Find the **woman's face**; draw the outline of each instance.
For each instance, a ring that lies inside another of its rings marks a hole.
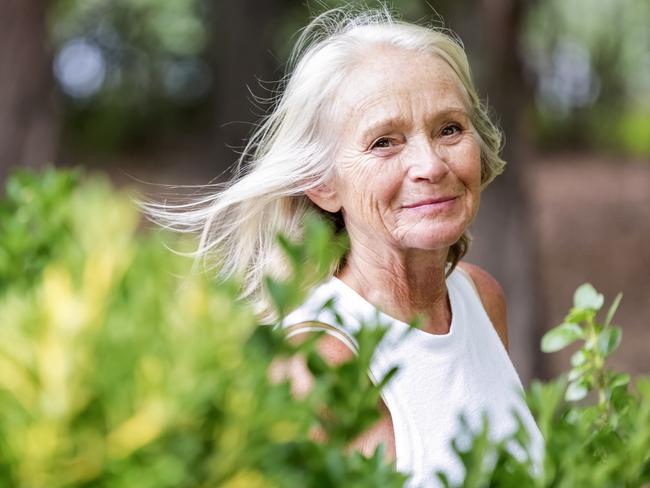
[[[437,56],[385,47],[373,50],[340,86],[337,101],[337,118],[340,123],[341,137],[336,153],[336,175],[329,188],[330,192],[323,192],[313,201],[330,211],[341,209],[353,248],[359,243],[377,249],[382,244],[396,250],[420,249],[437,250],[447,248],[456,242],[475,216],[479,204],[480,184],[480,148],[463,101],[460,82],[450,67]]]

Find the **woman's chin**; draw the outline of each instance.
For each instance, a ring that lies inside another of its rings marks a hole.
[[[437,236],[433,238],[429,236],[423,236],[406,240],[402,242],[404,248],[409,249],[417,249],[425,251],[435,251],[446,250],[458,241],[462,235],[462,234],[454,234],[454,236],[439,237]]]
[[[452,227],[428,229],[418,229],[406,236],[402,240],[402,245],[406,248],[428,250],[434,251],[448,248],[457,242],[461,237],[466,228],[465,226],[450,226]]]

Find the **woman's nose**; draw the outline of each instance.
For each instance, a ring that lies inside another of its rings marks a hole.
[[[444,149],[437,146],[435,142],[426,137],[422,137],[412,141],[407,163],[409,166],[409,176],[414,179],[424,179],[433,182],[441,180],[450,170],[447,161],[447,155]]]

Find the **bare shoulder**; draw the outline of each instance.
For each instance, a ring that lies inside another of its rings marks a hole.
[[[313,378],[306,365],[305,360],[301,355],[295,355],[287,361],[281,361],[276,358],[273,361],[270,368],[271,378],[276,381],[286,377],[290,377],[292,381],[292,390],[295,395],[300,398],[307,394],[313,384]],[[330,365],[335,366],[351,359],[355,353],[346,345],[340,340],[326,333],[320,336],[315,344],[316,349],[322,358]],[[305,329],[287,337],[287,341],[294,345],[298,345],[308,339],[313,332],[307,328],[312,323],[301,323],[294,327]]]
[[[502,287],[493,276],[483,269],[476,265],[462,261],[457,265],[468,273],[475,285],[483,305],[489,317],[505,347],[508,351],[507,311],[506,298]]]
[[[316,342],[316,347],[320,355],[331,365],[337,365],[350,359],[354,356],[354,352],[351,348],[331,334],[326,333],[321,335]],[[293,335],[287,339],[290,343],[298,344],[306,340],[311,332],[310,330],[304,330]],[[299,324],[295,327],[302,328],[312,325],[322,326],[322,324],[317,324],[308,322]]]
[[[367,457],[371,456],[379,444],[383,442],[386,446],[385,460],[392,463],[396,458],[394,430],[390,413],[382,398],[377,404],[381,414],[379,421],[362,433],[349,444],[348,449],[357,450]],[[290,379],[292,393],[299,398],[305,396],[313,386],[314,380],[302,356],[296,355],[287,362],[273,360],[269,370],[269,377],[274,382],[286,378]],[[315,346],[322,358],[329,364],[334,366],[352,359],[356,353],[353,349],[333,335],[325,333],[317,339]],[[308,338],[313,331],[305,327],[314,324],[310,323],[296,324],[296,328],[305,328],[305,330],[295,333],[286,339],[296,346]],[[313,439],[322,442],[327,440],[324,432],[318,428],[314,428],[311,433]]]

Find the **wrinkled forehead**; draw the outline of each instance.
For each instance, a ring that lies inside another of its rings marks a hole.
[[[449,109],[464,110],[468,115],[471,109],[466,89],[454,71],[444,59],[434,53],[425,53],[388,46],[372,46],[359,55],[335,91],[327,118],[338,127],[352,130],[369,123],[378,116],[387,116],[400,117],[400,111],[405,104],[417,105],[425,103],[428,110],[441,111]]]

